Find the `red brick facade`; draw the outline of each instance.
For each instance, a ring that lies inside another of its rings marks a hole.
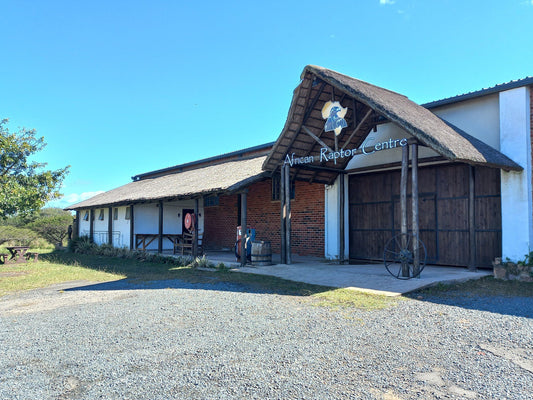
[[[325,237],[324,224],[325,200],[324,185],[301,182],[296,182],[295,189],[295,199],[291,201],[292,229],[292,253],[301,255],[324,256],[324,241]],[[280,253],[280,202],[272,200],[272,181],[268,179],[249,186],[247,198],[247,212],[248,226],[256,229],[256,239],[270,241],[274,253]],[[213,248],[233,248],[236,237],[236,227],[239,223],[238,218],[238,195],[219,196],[219,205],[205,208],[204,230],[206,237],[206,246]]]

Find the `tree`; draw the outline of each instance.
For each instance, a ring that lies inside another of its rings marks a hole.
[[[50,200],[61,197],[59,190],[70,166],[56,170],[44,170],[46,164],[27,160],[34,154],[43,149],[46,145],[43,137],[37,137],[34,129],[28,130],[24,128],[15,133],[11,133],[7,127],[8,119],[0,120],[0,218],[15,215],[25,215],[41,208]]]
[[[57,247],[61,247],[65,238],[68,233],[68,228],[73,222],[73,218],[70,213],[56,208],[51,208],[49,209],[44,209],[40,211],[38,216],[34,221],[27,225],[30,229],[34,231],[51,243],[55,244]]]

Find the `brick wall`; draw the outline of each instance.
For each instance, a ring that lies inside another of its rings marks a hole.
[[[296,182],[295,189],[295,199],[291,201],[292,229],[292,253],[301,255],[324,256],[324,211],[325,207],[324,192],[324,185],[301,182]],[[280,226],[281,222],[280,211],[280,201],[271,201],[271,179],[250,185],[247,200],[247,211],[248,225],[256,229],[256,239],[270,241],[274,253],[280,253]],[[238,195],[220,196],[218,206],[205,208],[205,223],[206,245],[216,248],[232,248],[235,240],[238,212]]]
[[[219,196],[219,206],[204,207],[204,231],[206,248],[222,249],[224,248],[231,249],[234,245],[236,237],[236,229],[238,217],[238,195],[232,195],[228,196]]]

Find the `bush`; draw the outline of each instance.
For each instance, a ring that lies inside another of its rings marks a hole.
[[[38,217],[34,221],[26,226],[39,234],[51,243],[55,244],[59,248],[63,246],[63,241],[67,236],[68,232],[68,228],[72,223],[72,215],[68,212],[60,210],[60,213],[54,210],[42,210]]]
[[[167,264],[179,266],[190,266],[194,268],[199,267],[213,267],[213,264],[209,262],[205,256],[194,259],[188,256],[169,256],[137,250],[130,250],[126,248],[119,248],[106,244],[98,245],[90,241],[89,236],[83,236],[70,240],[68,248],[71,252],[82,254],[88,254],[138,260],[136,261],[163,264]]]
[[[13,226],[0,226],[0,244],[10,245],[14,245],[31,246],[38,241],[39,237],[37,233],[29,229],[24,228],[20,228]]]

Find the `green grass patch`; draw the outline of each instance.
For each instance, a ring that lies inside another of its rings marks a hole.
[[[313,298],[317,300],[316,305],[333,308],[355,308],[365,310],[378,310],[388,308],[394,306],[398,303],[399,299],[398,297],[392,297],[370,294],[351,289],[335,289],[319,293],[313,294]]]
[[[120,279],[124,277],[111,271],[88,269],[75,264],[69,265],[45,261],[40,261],[36,262],[30,262],[23,264],[17,264],[0,265],[0,296],[13,292],[33,289],[45,287],[53,284],[77,280],[86,280],[100,282]]]
[[[0,266],[0,273],[4,274],[0,282],[0,296],[11,292],[45,287],[57,283],[78,280],[101,282],[126,279],[136,282],[145,282],[176,279],[192,283],[212,283],[221,282],[244,285],[252,292],[267,293],[308,297],[315,305],[333,308],[355,308],[367,310],[376,310],[390,307],[397,303],[398,299],[364,293],[349,289],[338,289],[292,281],[266,275],[232,272],[225,268],[208,270],[178,266],[172,264],[141,261],[136,259],[74,253],[63,251],[55,251],[47,254],[40,254],[40,262],[32,262],[18,266],[12,265]]]
[[[518,297],[533,297],[533,283],[529,282],[511,281],[498,280],[490,276],[479,279],[467,281],[462,283],[452,284],[441,284],[412,293],[409,297],[414,297],[422,295],[457,295],[483,297],[483,296]]]

